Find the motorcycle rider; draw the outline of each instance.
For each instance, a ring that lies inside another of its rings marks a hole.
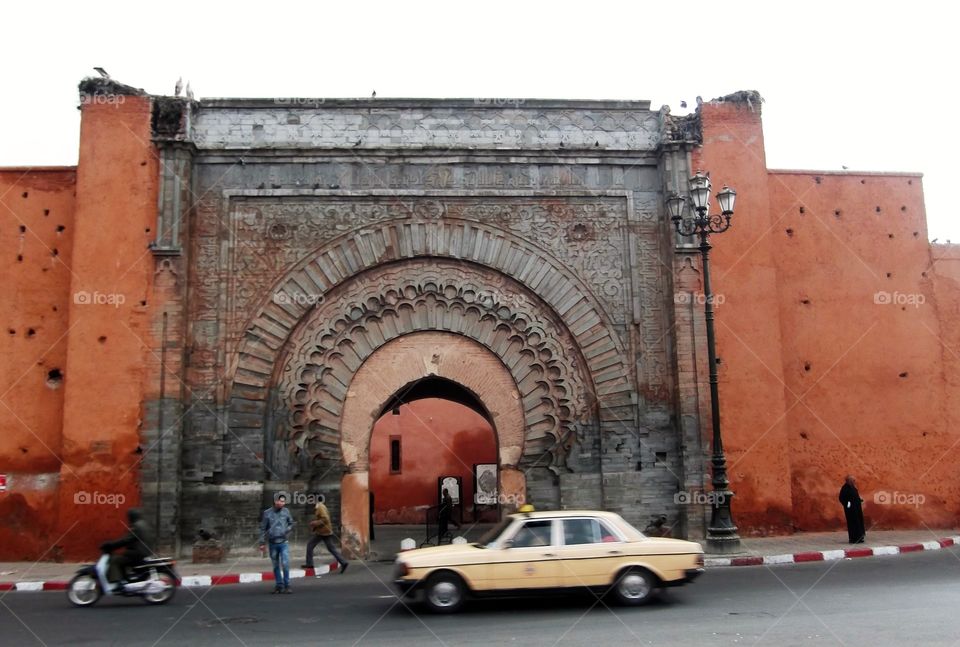
[[[152,555],[151,545],[152,541],[150,530],[139,509],[132,508],[127,511],[128,525],[128,533],[116,541],[100,544],[101,551],[108,553],[120,548],[127,549],[122,553],[110,559],[110,574],[108,578],[111,582],[120,581],[121,588],[125,582],[129,569],[144,562],[146,558]]]

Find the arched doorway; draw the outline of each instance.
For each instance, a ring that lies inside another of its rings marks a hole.
[[[449,476],[459,481],[459,488],[453,494],[460,518],[472,520],[495,520],[496,506],[475,507],[475,490],[474,477],[476,464],[497,464],[497,444],[492,419],[480,400],[462,385],[444,378],[431,376],[404,386],[388,402],[374,426],[370,443],[370,484],[373,524],[423,524],[429,507],[438,505],[438,480]]]
[[[526,497],[526,481],[523,472],[517,467],[524,448],[524,414],[521,395],[511,374],[500,358],[478,343],[464,336],[452,333],[432,331],[408,334],[387,343],[372,354],[356,372],[348,387],[340,424],[341,448],[348,471],[341,481],[341,515],[345,550],[361,555],[367,554],[370,531],[369,497],[373,456],[371,448],[375,425],[384,413],[391,415],[394,408],[412,391],[414,395],[444,394],[447,399],[457,398],[462,402],[469,402],[486,413],[495,433],[496,461],[499,467],[497,491],[507,501],[520,501]]]

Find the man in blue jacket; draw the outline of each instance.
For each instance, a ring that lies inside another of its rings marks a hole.
[[[294,524],[291,514],[285,507],[286,499],[285,494],[278,494],[275,498],[274,506],[265,510],[262,515],[260,526],[261,533],[260,540],[260,549],[262,553],[268,544],[273,567],[276,586],[273,593],[291,593],[289,582],[289,547],[288,540]]]

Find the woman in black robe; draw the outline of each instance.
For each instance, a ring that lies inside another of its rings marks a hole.
[[[847,475],[839,494],[839,500],[843,507],[847,525],[849,542],[850,544],[865,542],[865,529],[862,508],[862,500],[855,485],[855,480],[853,476]]]

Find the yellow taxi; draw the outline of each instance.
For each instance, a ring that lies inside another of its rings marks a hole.
[[[548,590],[590,589],[610,593],[622,604],[639,605],[647,602],[658,588],[686,584],[703,573],[704,552],[698,543],[676,539],[647,537],[615,513],[600,511],[544,511],[511,513],[476,543],[429,547],[401,553],[396,560],[395,583],[403,595],[422,597],[427,607],[436,612],[454,612],[471,596],[535,594]]]

